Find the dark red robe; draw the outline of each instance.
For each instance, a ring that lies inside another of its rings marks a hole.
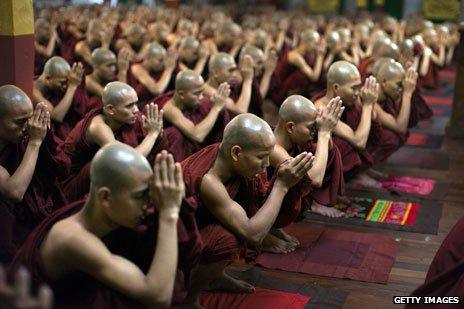
[[[55,49],[50,57],[48,57],[36,51],[35,50],[34,59],[34,75],[37,76],[41,74],[43,72],[45,64],[51,57],[60,55],[60,48],[57,42],[55,48]]]
[[[90,163],[96,152],[100,149],[99,145],[89,143],[87,139],[87,130],[93,118],[98,115],[102,114],[102,108],[89,111],[84,117],[70,132],[65,141],[64,150],[70,161],[70,174],[63,182],[63,186],[64,192],[69,201],[75,201],[83,198],[88,193],[90,185]],[[139,117],[133,126],[123,126],[114,133],[116,140],[134,147],[138,146],[141,141],[144,137],[140,118]]]
[[[132,71],[132,65],[131,67],[127,73],[127,83],[137,92],[138,100],[138,104],[139,110],[143,110],[146,104],[147,104],[153,101],[156,96],[151,93],[145,86],[141,84],[133,74]],[[159,71],[161,72],[155,72],[157,73],[150,72],[150,76],[157,81],[162,77],[163,71]]]
[[[361,60],[358,66],[359,71],[361,78],[362,82],[363,81],[372,73],[372,67],[376,60],[376,58],[371,56],[370,57],[364,58]]]
[[[429,119],[433,116],[433,112],[426,102],[420,91],[420,87],[417,85],[412,95],[411,102],[411,109],[409,122],[408,127],[411,128],[416,126],[420,121],[424,120]]]
[[[263,114],[262,108],[264,100],[261,94],[259,82],[256,78],[254,78],[252,84],[250,103],[248,108],[248,112],[256,115],[261,118]],[[230,84],[231,88],[230,97],[235,103],[239,98],[242,91],[242,87],[243,83],[236,80]]]
[[[436,64],[431,60],[430,59],[429,67],[427,72],[425,76],[419,76],[419,80],[418,84],[422,87],[428,89],[437,89],[440,85],[439,71],[440,69],[438,65]],[[432,48],[433,52],[437,53],[439,49],[435,48]]]
[[[7,266],[17,250],[23,243],[27,236],[38,223],[53,211],[63,206],[67,203],[60,186],[57,180],[58,176],[64,176],[67,172],[69,162],[67,158],[61,150],[61,141],[54,136],[53,132],[48,132],[46,137],[41,146],[35,170],[30,183],[21,202],[15,203],[4,198],[0,198],[0,262]],[[10,175],[13,175],[22,161],[27,145],[28,140],[25,138],[18,144],[9,144],[0,151],[0,165],[7,170]]]
[[[464,233],[464,217],[462,217],[450,231],[437,252],[428,271],[424,284],[415,290],[411,296],[459,296],[462,302],[464,295],[464,239],[462,236]],[[447,308],[452,305],[435,305],[434,308]],[[455,305],[458,308],[463,306]]]
[[[75,59],[74,58],[74,52],[75,46],[80,39],[76,38],[68,29],[69,25],[69,23],[64,23],[57,27],[57,31],[61,41],[60,49],[61,57],[62,57],[71,65],[72,65]]]
[[[222,140],[223,131],[225,127],[231,119],[229,112],[227,110],[223,110],[219,115],[213,128],[202,143],[198,143],[189,139],[177,128],[167,121],[164,123],[165,127],[162,141],[157,149],[159,150],[164,149],[171,153],[175,160],[179,162],[210,144],[216,143]],[[184,116],[195,124],[200,123],[210,112],[212,104],[208,97],[203,97],[201,104],[196,110],[187,110],[183,111]],[[169,92],[158,97],[153,101],[161,110],[174,95],[174,91]]]

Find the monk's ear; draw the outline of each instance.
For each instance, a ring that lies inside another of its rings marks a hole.
[[[180,97],[183,98],[184,98],[185,93],[184,90],[178,90],[177,92]]]
[[[110,198],[111,192],[109,188],[107,187],[101,187],[97,190],[96,197],[97,201],[105,208],[109,208],[110,206]]]
[[[332,87],[333,91],[337,94],[340,87],[341,86],[337,83],[333,84]]]
[[[110,115],[114,115],[115,113],[115,109],[113,105],[112,104],[108,104],[104,106],[104,109],[106,113]]]
[[[233,161],[238,161],[239,157],[240,156],[242,152],[242,148],[240,146],[236,145],[234,145],[231,149],[231,157]]]
[[[290,122],[286,122],[285,128],[286,128],[287,133],[293,133],[294,131],[295,123],[291,121]]]

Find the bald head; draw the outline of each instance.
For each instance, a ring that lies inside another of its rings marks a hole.
[[[116,56],[111,50],[102,48],[96,48],[92,53],[92,64],[95,66],[99,66],[106,63],[110,61],[117,61]]]
[[[150,43],[147,47],[146,56],[149,57],[164,57],[166,54],[167,53],[165,48],[161,45],[155,42],[154,43]]]
[[[334,48],[340,43],[340,36],[338,32],[334,31],[333,31],[326,35],[326,40],[329,47],[333,49]]]
[[[25,109],[29,108],[32,110],[33,106],[31,101],[27,94],[19,88],[13,85],[5,85],[0,87],[0,120],[6,116],[10,115],[13,110],[18,108]]]
[[[92,161],[90,169],[91,188],[91,192],[102,187],[108,187],[110,190],[115,191],[121,190],[130,184],[142,173],[151,173],[151,168],[146,158],[130,146],[118,142],[114,142],[104,146],[97,152]]]
[[[319,33],[315,30],[305,30],[307,31],[303,31],[300,36],[300,42],[306,44],[311,43],[315,43],[319,41],[320,37]]]
[[[209,63],[209,71],[214,72],[222,68],[227,65],[232,64],[230,63],[234,64],[235,62],[234,58],[229,54],[227,53],[220,52],[211,57]]]
[[[146,29],[142,26],[139,24],[132,24],[127,28],[126,35],[129,36],[141,36],[145,35],[146,31]]]
[[[129,85],[118,81],[114,81],[116,82],[111,82],[106,85],[103,91],[102,96],[103,105],[105,106],[109,104],[116,106],[130,102],[137,102],[138,100],[137,94],[135,90]]]
[[[256,62],[260,62],[264,61],[264,52],[259,48],[253,45],[246,45],[241,49],[240,58],[241,60],[244,56],[248,55]]]
[[[354,65],[349,62],[345,61],[337,61],[330,66],[328,71],[327,76],[328,87],[333,86],[331,85],[337,84],[342,86],[347,84],[360,78],[360,74],[358,70]]]
[[[42,18],[38,18],[35,22],[34,24],[35,28],[47,27],[47,29],[50,25],[50,24],[47,20]]]
[[[300,95],[292,95],[285,100],[282,104],[279,110],[279,121],[288,122],[293,122],[297,124],[303,121],[315,120],[317,115],[317,111],[315,105],[308,99]]]
[[[202,86],[204,83],[203,77],[194,71],[190,70],[185,70],[180,72],[179,72],[176,77],[175,84],[175,90],[178,91],[188,91],[194,88]]]
[[[228,123],[224,130],[223,139],[220,146],[221,153],[224,155],[229,155],[233,146],[240,146],[243,150],[258,149],[272,147],[275,143],[275,138],[271,128],[264,120],[250,113],[240,114]]]
[[[395,79],[402,78],[405,74],[405,72],[402,66],[399,62],[387,62],[382,65],[378,71],[377,75],[375,77],[381,82],[383,82],[391,79]]]
[[[395,63],[395,60],[391,58],[386,57],[382,57],[378,59],[377,59],[372,67],[372,75],[376,77],[377,77],[379,71],[382,66],[387,63]]]
[[[67,76],[71,69],[71,68],[67,61],[63,58],[58,56],[54,56],[47,61],[44,67],[43,75],[44,74],[50,77],[56,77]]]
[[[186,37],[181,40],[179,45],[179,49],[191,49],[195,50],[199,48],[200,47],[200,43],[199,42],[195,37],[189,36],[190,37]]]
[[[372,52],[374,56],[379,57],[384,57],[395,58],[395,60],[398,56],[399,50],[398,46],[387,37],[381,37],[374,42]]]

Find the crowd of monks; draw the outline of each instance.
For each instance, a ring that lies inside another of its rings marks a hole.
[[[31,98],[14,85],[0,86],[0,262],[9,269],[9,278],[25,282],[23,265],[29,271],[34,287],[46,282],[53,290],[55,307],[79,307],[168,306],[172,304],[199,307],[198,296],[201,291],[218,289],[252,294],[254,287],[227,274],[224,269],[237,259],[252,260],[263,251],[286,254],[299,246],[299,240],[283,230],[308,210],[331,218],[345,215],[333,205],[350,197],[344,195],[345,183],[355,181],[377,188],[383,175],[372,168],[387,159],[406,142],[409,129],[433,114],[421,94],[422,89],[439,87],[438,71],[450,64],[460,35],[455,24],[435,24],[420,18],[399,21],[391,17],[361,14],[355,18],[310,16],[302,12],[265,11],[237,16],[228,7],[183,7],[176,9],[137,7],[73,6],[36,11],[35,27],[35,78]],[[463,246],[451,249],[444,244],[424,286],[417,290],[418,295],[462,293]],[[31,301],[49,304],[46,291]],[[459,277],[451,267],[461,269]]]

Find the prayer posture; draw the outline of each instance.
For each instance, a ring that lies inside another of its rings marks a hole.
[[[81,63],[74,63],[72,69],[65,59],[56,56],[48,60],[45,66],[43,73],[34,81],[33,96],[33,101],[35,104],[42,102],[46,105],[50,113],[51,119],[55,129],[55,134],[64,140],[70,131],[85,114],[89,108],[90,103],[85,90],[82,80],[84,71]]]
[[[182,39],[180,41],[178,49],[179,61],[178,66],[178,70],[185,70],[190,69],[201,75],[203,72],[208,59],[209,53],[208,46],[204,43],[202,44],[194,37],[189,36]]]
[[[147,157],[151,154],[156,141],[162,130],[162,112],[158,113],[158,108],[153,104],[147,105],[144,115],[140,115],[137,105],[138,98],[135,90],[128,85],[120,82],[111,82],[103,89],[103,107],[96,108],[88,112],[69,134],[64,145],[64,149],[71,162],[70,176],[63,182],[66,195],[71,202],[80,199],[88,192],[90,181],[89,177],[90,163],[95,153],[103,146],[116,140],[129,145],[133,147],[144,156]]]
[[[68,205],[50,216],[33,231],[17,256],[12,267],[13,272],[22,264],[30,270],[36,283],[45,282],[51,286],[55,292],[55,307],[60,308],[95,308],[124,307],[139,308],[143,306],[168,307],[171,302],[178,258],[177,227],[181,202],[185,192],[180,165],[174,163],[173,158],[165,152],[157,155],[153,171],[145,157],[129,146],[118,143],[112,143],[102,148],[92,161],[90,173],[91,181],[89,198]],[[130,230],[141,225],[154,205],[158,215],[157,229],[151,228],[146,238]],[[137,256],[144,253],[139,249],[150,246],[155,248],[145,270],[137,264]]]
[[[40,18],[36,20],[34,25],[35,29],[35,43],[34,41],[35,48],[35,53],[34,74],[37,75],[41,74],[42,71],[47,60],[53,56],[59,54],[59,50],[57,42],[57,34],[55,25],[52,26],[47,20]]]
[[[260,245],[279,215],[283,200],[289,189],[301,180],[311,167],[313,160],[313,155],[304,152],[281,165],[273,185],[268,185],[265,172],[269,164],[269,157],[275,145],[275,138],[269,125],[261,119],[251,114],[243,114],[236,117],[226,126],[222,143],[208,146],[182,162],[186,187],[186,196],[185,203],[196,210],[196,216],[204,244],[203,252],[198,265],[190,274],[189,291],[186,299],[187,303],[196,303],[198,294],[205,287],[212,289],[224,289],[237,292],[251,292],[255,289],[245,282],[234,279],[224,273],[224,268],[238,257],[245,244]]]
[[[55,140],[52,132],[47,132],[50,125],[50,115],[44,103],[38,103],[34,111],[31,101],[23,91],[12,85],[0,86],[0,262],[6,265],[10,262],[17,249],[24,241],[31,230],[43,219],[53,211],[63,206],[66,202],[57,180],[57,173],[65,173],[68,162],[60,150],[59,143]]]

